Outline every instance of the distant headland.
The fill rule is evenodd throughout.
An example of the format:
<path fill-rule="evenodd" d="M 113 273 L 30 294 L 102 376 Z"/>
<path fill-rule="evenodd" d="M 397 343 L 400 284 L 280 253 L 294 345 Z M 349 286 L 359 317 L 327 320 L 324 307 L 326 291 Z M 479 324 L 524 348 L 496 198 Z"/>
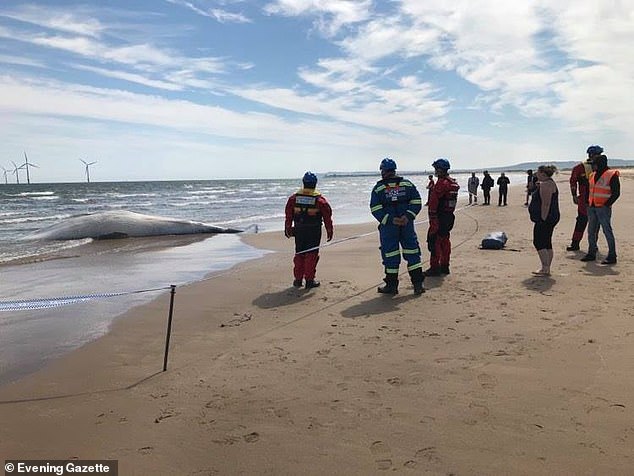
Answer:
<path fill-rule="evenodd" d="M 536 170 L 539 165 L 548 164 L 555 164 L 559 170 L 569 170 L 577 164 L 580 160 L 558 161 L 551 161 L 545 160 L 543 161 L 526 162 L 514 165 L 483 168 L 476 167 L 471 169 L 452 169 L 452 173 L 466 173 L 475 172 L 480 173 L 484 170 L 491 172 L 521 172 L 529 169 Z M 379 171 L 332 171 L 322 174 L 326 177 L 353 177 L 376 176 Z M 623 168 L 634 167 L 634 160 L 620 159 L 609 159 L 609 165 L 613 168 Z M 402 175 L 408 176 L 425 175 L 433 174 L 433 170 L 399 171 Z"/>

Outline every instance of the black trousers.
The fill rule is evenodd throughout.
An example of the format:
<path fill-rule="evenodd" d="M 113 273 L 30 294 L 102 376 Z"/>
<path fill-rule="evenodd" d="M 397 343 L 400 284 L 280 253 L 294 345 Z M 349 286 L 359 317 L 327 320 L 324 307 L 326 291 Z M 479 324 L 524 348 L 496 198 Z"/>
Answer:
<path fill-rule="evenodd" d="M 503 205 L 501 204 L 507 205 L 507 199 L 508 189 L 506 188 L 500 188 L 499 191 L 498 205 Z"/>
<path fill-rule="evenodd" d="M 483 188 L 484 204 L 490 204 L 490 189 L 486 188 Z"/>

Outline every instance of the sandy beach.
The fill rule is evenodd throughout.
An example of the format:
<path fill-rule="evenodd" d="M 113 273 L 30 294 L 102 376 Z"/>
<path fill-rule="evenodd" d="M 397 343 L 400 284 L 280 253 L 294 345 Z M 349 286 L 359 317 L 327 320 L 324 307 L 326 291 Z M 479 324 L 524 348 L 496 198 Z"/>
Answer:
<path fill-rule="evenodd" d="M 244 235 L 247 244 L 276 252 L 240 265 L 216 277 L 177 289 L 169 369 L 161 373 L 169 294 L 133 310 L 117 320 L 109 334 L 60 359 L 39 372 L 0 388 L 0 456 L 4 459 L 117 459 L 121 475 L 174 474 L 364 475 L 385 473 L 462 475 L 483 474 L 634 474 L 634 333 L 633 250 L 634 174 L 625 170 L 621 179 L 622 193 L 612 215 L 620 262 L 615 266 L 579 262 L 584 252 L 567 252 L 576 214 L 568 189 L 568 172 L 557 175 L 563 219 L 555 229 L 553 275 L 547 278 L 530 274 L 539 266 L 522 187 L 511 187 L 508 207 L 497 207 L 497 190 L 492 193 L 492 205 L 460 209 L 452 236 L 452 275 L 426 279 L 426 294 L 414 296 L 406 273 L 401 278 L 401 293 L 394 298 L 376 294 L 383 275 L 374 223 L 338 227 L 335 219 L 335 240 L 364 235 L 322 249 L 318 272 L 322 287 L 308 291 L 292 289 L 292 242 L 279 233 Z M 480 241 L 488 232 L 504 230 L 510 238 L 504 251 L 479 250 Z M 599 236 L 600 258 L 606 254 L 604 235 Z M 427 224 L 418 226 L 419 239 L 424 240 Z M 423 242 L 423 260 L 430 258 Z"/>

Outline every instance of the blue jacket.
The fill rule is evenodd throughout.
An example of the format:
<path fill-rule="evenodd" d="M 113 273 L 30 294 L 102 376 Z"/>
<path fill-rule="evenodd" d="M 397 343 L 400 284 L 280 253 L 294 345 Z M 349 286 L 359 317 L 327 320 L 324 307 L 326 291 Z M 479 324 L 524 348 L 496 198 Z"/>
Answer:
<path fill-rule="evenodd" d="M 408 180 L 398 176 L 378 181 L 372 190 L 370 202 L 370 209 L 372 214 L 381 225 L 392 224 L 391 220 L 396 217 L 406 215 L 410 221 L 413 221 L 422 208 L 422 201 L 419 193 L 413 183 Z"/>

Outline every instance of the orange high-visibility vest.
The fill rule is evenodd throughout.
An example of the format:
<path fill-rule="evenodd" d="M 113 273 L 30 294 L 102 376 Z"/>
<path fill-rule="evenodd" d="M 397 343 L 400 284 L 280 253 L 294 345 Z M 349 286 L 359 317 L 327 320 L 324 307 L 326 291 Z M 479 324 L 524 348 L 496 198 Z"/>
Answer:
<path fill-rule="evenodd" d="M 589 201 L 589 205 L 596 208 L 603 207 L 611 196 L 611 191 L 610 182 L 613 176 L 619 176 L 619 170 L 607 169 L 603 173 L 596 181 L 596 172 L 592 173 L 589 180 L 590 188 Z"/>

